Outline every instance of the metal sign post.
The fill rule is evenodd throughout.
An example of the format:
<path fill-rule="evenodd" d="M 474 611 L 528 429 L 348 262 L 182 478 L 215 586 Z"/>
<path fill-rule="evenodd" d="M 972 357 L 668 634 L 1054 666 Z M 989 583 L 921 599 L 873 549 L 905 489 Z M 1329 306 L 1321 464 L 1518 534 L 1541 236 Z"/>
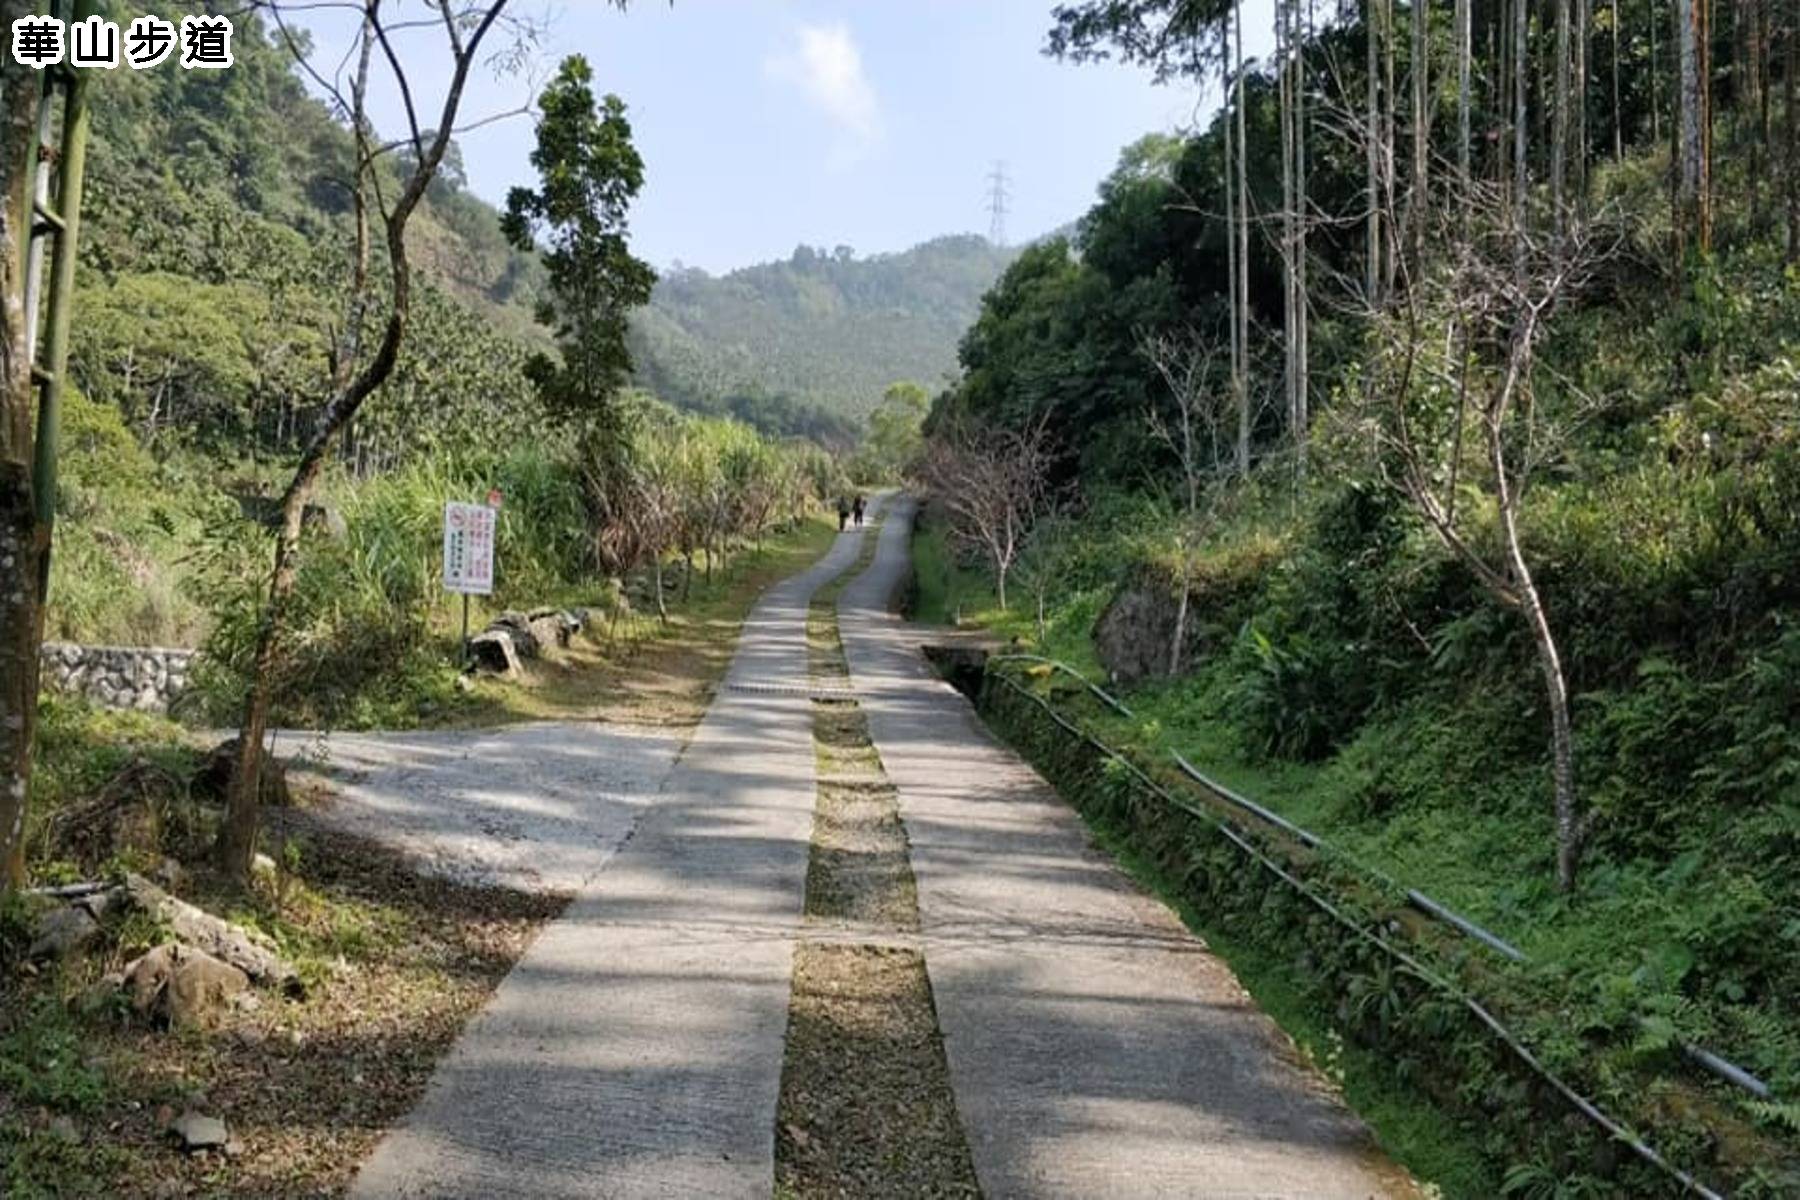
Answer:
<path fill-rule="evenodd" d="M 462 662 L 468 664 L 470 649 L 469 626 L 469 596 L 474 595 L 490 595 L 493 589 L 494 569 L 494 547 L 497 511 L 495 506 L 452 501 L 445 504 L 443 559 L 443 575 L 445 590 L 462 595 Z"/>

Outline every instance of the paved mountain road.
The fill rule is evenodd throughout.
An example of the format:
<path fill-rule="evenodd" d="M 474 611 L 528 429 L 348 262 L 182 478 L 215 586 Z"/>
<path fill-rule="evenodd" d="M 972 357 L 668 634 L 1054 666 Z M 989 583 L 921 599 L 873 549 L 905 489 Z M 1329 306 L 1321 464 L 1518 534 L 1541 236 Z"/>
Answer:
<path fill-rule="evenodd" d="M 326 779 L 335 795 L 315 815 L 329 825 L 379 841 L 406 854 L 425 870 L 465 883 L 576 893 L 620 848 L 645 809 L 657 800 L 682 745 L 682 736 L 666 730 L 603 726 L 590 722 L 541 722 L 480 731 L 444 730 L 403 733 L 282 733 L 277 745 Z"/>
<path fill-rule="evenodd" d="M 603 783 L 656 773 L 655 747 L 568 732 L 567 747 L 596 783 L 587 825 L 580 794 L 559 790 L 581 772 L 551 767 L 558 788 L 533 796 L 529 772 L 481 787 L 465 779 L 476 809 L 538 808 L 554 834 L 541 857 L 521 837 L 514 865 L 552 877 L 586 879 L 575 902 L 533 945 L 439 1067 L 423 1100 L 366 1163 L 352 1193 L 364 1197 L 769 1197 L 794 945 L 799 934 L 814 808 L 815 769 L 807 681 L 806 608 L 814 591 L 852 565 L 865 535 L 850 531 L 815 568 L 768 591 L 752 613 L 719 696 L 655 794 Z M 854 686 L 900 803 L 918 885 L 923 945 L 957 1104 L 987 1196 L 1377 1197 L 1415 1194 L 1339 1101 L 1292 1061 L 1272 1023 L 1256 1010 L 1220 961 L 1091 847 L 1081 823 L 1030 769 L 986 733 L 963 698 L 932 675 L 917 651 L 918 634 L 886 613 L 886 600 L 905 571 L 911 504 L 900 500 L 883 529 L 875 562 L 840 598 L 840 626 Z M 556 726 L 478 735 L 526 737 L 534 770 L 565 753 Z M 406 792 L 428 789 L 437 742 L 411 743 Z M 639 765 L 607 776 L 607 753 L 637 754 Z M 385 760 L 384 740 L 346 750 Z M 381 760 L 361 787 L 381 784 Z"/>
<path fill-rule="evenodd" d="M 352 1191 L 362 1197 L 599 1197 L 768 1196 L 773 1175 L 773 1139 L 794 944 L 800 925 L 814 802 L 806 617 L 812 592 L 854 564 L 865 535 L 851 530 L 812 569 L 769 590 L 752 610 L 720 692 L 635 831 L 566 912 L 539 937 L 437 1070 L 422 1103 L 375 1151 Z"/>
<path fill-rule="evenodd" d="M 1312 1075 L 1295 1064 L 1273 1022 L 1257 1009 L 1229 971 L 1164 905 L 1145 895 L 1092 844 L 1080 820 L 1034 771 L 988 733 L 965 698 L 933 673 L 918 650 L 919 632 L 887 611 L 909 563 L 910 501 L 902 501 L 886 522 L 874 564 L 840 596 L 839 624 L 852 677 L 908 830 L 928 969 L 958 1104 L 983 1189 L 990 1196 L 1374 1197 L 1412 1195 L 1411 1183 L 1376 1151 L 1366 1130 Z"/>

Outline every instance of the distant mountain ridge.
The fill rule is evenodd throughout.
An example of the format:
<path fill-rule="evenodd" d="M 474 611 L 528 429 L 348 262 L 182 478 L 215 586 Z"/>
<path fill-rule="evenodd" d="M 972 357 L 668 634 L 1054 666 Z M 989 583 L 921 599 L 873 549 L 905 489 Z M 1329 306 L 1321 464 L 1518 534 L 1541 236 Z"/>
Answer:
<path fill-rule="evenodd" d="M 857 258 L 847 246 L 830 251 L 801 245 L 789 259 L 743 268 L 718 277 L 694 268 L 670 271 L 658 283 L 651 304 L 634 316 L 632 338 L 639 383 L 676 404 L 701 409 L 744 413 L 766 398 L 857 421 L 875 406 L 888 384 L 909 379 L 936 390 L 956 369 L 956 344 L 978 313 L 980 300 L 1017 253 L 974 234 L 935 238 L 903 252 Z"/>
<path fill-rule="evenodd" d="M 73 371 L 85 383 L 127 380 L 105 398 L 146 432 L 172 412 L 234 446 L 253 436 L 292 438 L 293 419 L 317 402 L 317 380 L 306 374 L 325 354 L 324 343 L 300 353 L 274 351 L 294 328 L 328 332 L 342 316 L 342 268 L 349 254 L 354 146 L 339 119 L 313 94 L 258 16 L 249 13 L 237 27 L 238 68 L 228 72 L 110 72 L 96 82 L 87 207 L 81 246 L 83 306 Z M 806 436 L 847 448 L 889 383 L 909 379 L 937 391 L 956 366 L 956 346 L 1013 253 L 974 235 L 936 238 L 906 251 L 859 258 L 847 248 L 799 247 L 790 258 L 715 276 L 693 269 L 670 270 L 635 319 L 632 346 L 639 384 L 679 407 L 734 415 L 769 433 Z M 533 396 L 517 362 L 553 344 L 535 314 L 546 285 L 541 261 L 508 245 L 494 207 L 471 191 L 454 141 L 406 235 L 422 287 L 399 377 L 358 420 L 364 434 L 407 420 L 406 403 L 440 409 L 450 394 L 529 410 Z M 105 355 L 142 358 L 157 346 L 155 370 L 104 371 Z M 404 155 L 382 160 L 386 187 L 395 188 Z M 440 369 L 453 353 L 471 356 L 468 368 Z M 185 321 L 199 329 L 225 328 L 231 338 L 195 336 Z M 255 283 L 247 297 L 228 289 Z"/>

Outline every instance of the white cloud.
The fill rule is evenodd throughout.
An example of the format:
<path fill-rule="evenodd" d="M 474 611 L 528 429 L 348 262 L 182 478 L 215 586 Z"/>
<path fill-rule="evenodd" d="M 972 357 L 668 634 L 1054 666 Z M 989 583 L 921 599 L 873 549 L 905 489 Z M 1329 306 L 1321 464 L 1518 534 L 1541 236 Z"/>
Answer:
<path fill-rule="evenodd" d="M 877 97 L 863 67 L 861 55 L 847 26 L 841 24 L 798 27 L 796 45 L 770 57 L 765 65 L 769 76 L 796 86 L 838 127 L 846 140 L 839 148 L 840 157 L 865 151 L 881 138 L 881 124 Z"/>

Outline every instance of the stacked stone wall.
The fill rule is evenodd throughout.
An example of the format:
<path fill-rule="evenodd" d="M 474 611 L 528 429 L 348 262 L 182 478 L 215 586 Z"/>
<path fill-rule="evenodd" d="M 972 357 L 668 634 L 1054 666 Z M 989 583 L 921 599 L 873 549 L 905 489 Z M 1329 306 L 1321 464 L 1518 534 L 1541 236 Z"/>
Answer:
<path fill-rule="evenodd" d="M 69 643 L 45 643 L 42 648 L 42 687 L 79 696 L 103 707 L 165 713 L 186 687 L 195 650 L 177 648 L 88 646 Z"/>

